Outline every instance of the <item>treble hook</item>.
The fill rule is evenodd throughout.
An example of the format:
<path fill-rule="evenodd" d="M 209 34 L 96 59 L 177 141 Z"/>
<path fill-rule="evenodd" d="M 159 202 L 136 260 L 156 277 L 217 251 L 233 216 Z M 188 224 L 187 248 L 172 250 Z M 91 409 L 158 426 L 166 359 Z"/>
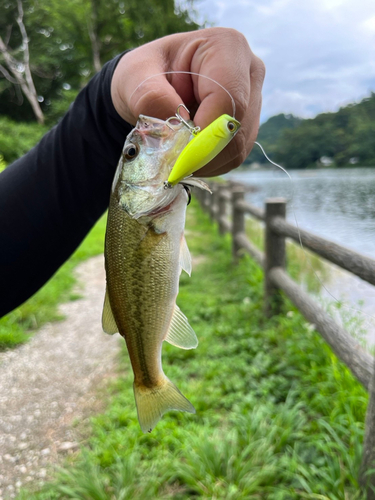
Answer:
<path fill-rule="evenodd" d="M 190 204 L 192 196 L 191 194 L 191 190 L 189 186 L 187 184 L 181 183 L 186 192 L 188 196 L 188 199 L 187 206 Z"/>
<path fill-rule="evenodd" d="M 189 115 L 190 115 L 190 113 L 186 106 L 183 104 L 179 104 L 176 111 L 175 115 L 179 121 L 185 125 L 190 131 L 193 135 L 197 135 L 200 131 L 200 127 L 198 126 L 193 127 L 180 115 L 179 110 L 181 107 L 186 110 Z"/>

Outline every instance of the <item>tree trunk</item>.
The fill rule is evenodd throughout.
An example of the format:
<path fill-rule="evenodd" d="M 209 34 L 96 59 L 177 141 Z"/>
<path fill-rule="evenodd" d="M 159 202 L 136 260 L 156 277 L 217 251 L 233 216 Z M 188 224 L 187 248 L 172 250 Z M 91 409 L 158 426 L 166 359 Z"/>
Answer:
<path fill-rule="evenodd" d="M 38 123 L 43 124 L 44 122 L 44 115 L 40 106 L 37 95 L 30 68 L 29 47 L 29 42 L 25 26 L 23 22 L 23 11 L 22 0 L 17 0 L 18 13 L 17 22 L 21 33 L 23 44 L 23 61 L 18 61 L 12 56 L 11 51 L 0 36 L 0 53 L 4 56 L 4 61 L 9 71 L 8 75 L 2 70 L 3 75 L 12 83 L 20 86 L 22 91 L 32 107 L 34 114 Z M 24 73 L 20 72 L 18 68 L 21 64 L 24 68 Z M 12 76 L 11 78 L 9 72 Z"/>
<path fill-rule="evenodd" d="M 92 52 L 93 58 L 93 63 L 95 71 L 98 72 L 101 70 L 102 66 L 100 58 L 100 52 L 101 44 L 100 39 L 98 33 L 97 18 L 98 20 L 98 5 L 96 0 L 91 0 L 91 18 L 88 19 L 88 31 L 91 43 Z"/>

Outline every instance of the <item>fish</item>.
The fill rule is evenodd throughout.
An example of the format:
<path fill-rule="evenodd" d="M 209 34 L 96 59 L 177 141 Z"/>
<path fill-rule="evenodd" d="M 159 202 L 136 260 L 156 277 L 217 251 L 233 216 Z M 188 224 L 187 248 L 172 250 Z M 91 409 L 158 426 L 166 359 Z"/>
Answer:
<path fill-rule="evenodd" d="M 134 375 L 133 387 L 139 423 L 143 433 L 150 432 L 166 411 L 173 410 L 195 413 L 195 408 L 164 373 L 161 360 L 163 341 L 184 349 L 197 348 L 198 341 L 194 331 L 176 303 L 179 285 L 179 277 L 182 269 L 191 274 L 191 258 L 184 235 L 185 217 L 188 198 L 186 186 L 179 184 L 166 189 L 165 182 L 179 155 L 191 138 L 191 132 L 184 124 L 175 119 L 164 120 L 140 115 L 135 127 L 127 137 L 114 178 L 110 198 L 105 243 L 106 290 L 102 318 L 102 327 L 105 332 L 111 334 L 118 332 L 125 338 Z M 191 180 L 190 184 L 202 186 L 204 182 Z"/>
<path fill-rule="evenodd" d="M 235 136 L 241 126 L 240 122 L 227 114 L 223 114 L 202 130 L 197 132 L 194 127 L 192 130 L 193 137 L 180 154 L 167 180 L 169 186 L 173 186 L 192 174 L 207 164 L 223 150 Z"/>

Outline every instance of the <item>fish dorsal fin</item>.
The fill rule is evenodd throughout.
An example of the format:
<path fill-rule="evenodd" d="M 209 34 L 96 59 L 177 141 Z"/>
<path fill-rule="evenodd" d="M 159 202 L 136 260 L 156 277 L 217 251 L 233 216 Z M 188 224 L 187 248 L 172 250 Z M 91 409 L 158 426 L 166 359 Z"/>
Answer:
<path fill-rule="evenodd" d="M 184 270 L 189 276 L 191 276 L 192 266 L 191 256 L 188 248 L 186 240 L 184 234 L 182 237 L 180 249 L 180 268 Z"/>
<path fill-rule="evenodd" d="M 191 349 L 196 348 L 198 344 L 198 340 L 194 331 L 188 322 L 187 318 L 181 311 L 176 304 L 174 311 L 171 322 L 169 330 L 164 340 L 173 345 L 180 348 L 185 349 Z"/>
<path fill-rule="evenodd" d="M 108 290 L 106 288 L 103 311 L 102 316 L 102 327 L 104 332 L 108 334 L 114 334 L 118 332 L 118 328 L 112 312 L 111 306 L 109 300 L 108 294 Z"/>

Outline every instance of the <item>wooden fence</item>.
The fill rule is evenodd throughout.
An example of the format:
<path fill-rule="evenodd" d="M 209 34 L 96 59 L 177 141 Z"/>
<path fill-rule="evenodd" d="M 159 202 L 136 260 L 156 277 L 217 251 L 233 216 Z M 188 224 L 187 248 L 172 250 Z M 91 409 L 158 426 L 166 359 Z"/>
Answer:
<path fill-rule="evenodd" d="M 369 392 L 369 402 L 367 411 L 363 455 L 359 481 L 369 500 L 375 500 L 375 359 L 361 347 L 359 343 L 341 326 L 296 283 L 290 278 L 286 271 L 286 238 L 290 238 L 316 254 L 352 273 L 375 286 L 375 260 L 367 257 L 302 229 L 298 229 L 286 221 L 286 200 L 279 198 L 267 199 L 264 211 L 245 202 L 245 187 L 234 183 L 210 183 L 212 194 L 197 189 L 196 195 L 204 209 L 208 211 L 212 219 L 218 221 L 220 234 L 231 233 L 233 257 L 237 261 L 243 251 L 247 253 L 265 270 L 265 315 L 270 316 L 280 312 L 284 293 L 323 337 L 338 357 Z M 264 222 L 265 253 L 263 253 L 248 240 L 245 230 L 245 214 Z M 227 216 L 229 206 L 231 217 Z"/>

